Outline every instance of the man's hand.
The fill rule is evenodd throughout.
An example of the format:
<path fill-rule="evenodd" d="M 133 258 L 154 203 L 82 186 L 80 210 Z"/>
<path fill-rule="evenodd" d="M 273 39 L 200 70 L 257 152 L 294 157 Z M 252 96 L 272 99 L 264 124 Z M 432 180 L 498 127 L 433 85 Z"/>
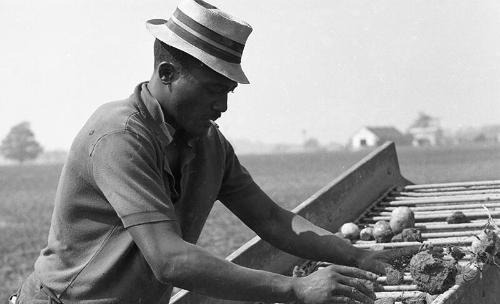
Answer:
<path fill-rule="evenodd" d="M 410 246 L 412 247 L 407 247 L 392 249 L 377 251 L 365 251 L 358 261 L 357 266 L 362 269 L 376 273 L 382 275 L 386 274 L 386 269 L 392 265 L 394 265 L 397 260 L 401 261 L 407 259 L 409 263 L 409 261 L 413 255 L 417 253 L 421 250 L 421 246 Z"/>
<path fill-rule="evenodd" d="M 331 265 L 312 273 L 307 277 L 296 278 L 293 288 L 294 292 L 300 303 L 309 304 L 336 303 L 374 303 L 375 295 L 373 288 L 373 282 L 377 277 L 375 274 L 352 267 L 336 265 Z"/>

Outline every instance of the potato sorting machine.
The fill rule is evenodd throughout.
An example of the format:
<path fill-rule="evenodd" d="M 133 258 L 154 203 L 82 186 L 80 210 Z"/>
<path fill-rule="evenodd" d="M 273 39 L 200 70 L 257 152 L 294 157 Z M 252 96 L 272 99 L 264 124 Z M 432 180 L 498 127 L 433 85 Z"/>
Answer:
<path fill-rule="evenodd" d="M 372 225 L 379 220 L 389 220 L 391 210 L 398 206 L 409 206 L 414 212 L 416 220 L 416 228 L 420 229 L 425 243 L 444 246 L 458 246 L 466 251 L 471 244 L 473 235 L 477 235 L 486 224 L 490 215 L 500 226 L 500 180 L 492 181 L 478 181 L 415 185 L 401 175 L 394 143 L 388 142 L 370 154 L 309 198 L 292 211 L 318 225 L 335 233 L 343 223 L 352 221 L 358 224 Z M 432 304 L 500 303 L 500 269 L 494 265 L 486 264 L 479 276 L 472 280 L 456 284 L 432 300 Z M 294 267 L 307 261 L 278 250 L 259 238 L 255 237 L 228 256 L 227 260 L 243 266 L 284 274 L 290 276 Z M 382 289 L 376 292 L 377 298 L 391 297 L 397 299 L 395 303 L 403 303 L 405 299 L 418 297 L 421 293 L 413 283 L 409 273 L 405 273 L 403 285 L 387 285 L 383 276 L 379 279 Z M 252 303 L 214 299 L 183 290 L 172 297 L 170 303 L 180 304 L 197 303 Z M 422 244 L 416 242 L 378 243 L 372 241 L 355 241 L 354 246 L 369 249 L 375 247 L 393 248 Z M 470 219 L 469 223 L 449 224 L 444 220 L 455 211 L 461 211 Z M 458 264 L 465 264 L 471 259 L 468 253 Z"/>

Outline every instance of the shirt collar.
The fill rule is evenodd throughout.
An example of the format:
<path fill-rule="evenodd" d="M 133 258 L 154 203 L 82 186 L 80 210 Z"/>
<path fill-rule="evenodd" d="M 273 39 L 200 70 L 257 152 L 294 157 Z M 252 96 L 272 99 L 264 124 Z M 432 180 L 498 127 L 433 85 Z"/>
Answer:
<path fill-rule="evenodd" d="M 154 131 L 159 132 L 158 136 L 166 141 L 166 145 L 169 145 L 173 140 L 176 133 L 179 133 L 172 125 L 165 121 L 165 117 L 162 109 L 159 102 L 150 92 L 147 86 L 148 82 L 143 82 L 137 86 L 136 91 L 136 95 L 140 102 L 141 101 L 145 109 L 141 109 L 141 114 L 147 118 L 151 118 L 154 124 L 158 129 Z M 186 139 L 186 143 L 191 149 L 199 138 L 194 137 L 188 137 Z"/>

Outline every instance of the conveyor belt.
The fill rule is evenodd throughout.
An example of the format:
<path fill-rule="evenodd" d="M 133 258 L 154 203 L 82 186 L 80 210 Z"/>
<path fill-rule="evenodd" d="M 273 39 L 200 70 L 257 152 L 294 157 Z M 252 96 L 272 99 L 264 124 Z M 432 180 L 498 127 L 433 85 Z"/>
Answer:
<path fill-rule="evenodd" d="M 357 219 L 357 224 L 361 226 L 373 226 L 375 222 L 382 220 L 389 221 L 392 210 L 400 206 L 408 206 L 414 211 L 416 221 L 415 225 L 421 232 L 425 243 L 443 246 L 458 246 L 467 252 L 472 240 L 472 236 L 477 234 L 487 225 L 489 216 L 484 207 L 488 208 L 489 213 L 495 220 L 496 224 L 500 226 L 500 180 L 493 181 L 448 183 L 417 185 L 411 185 L 395 188 L 387 192 Z M 376 292 L 377 298 L 392 297 L 400 300 L 395 303 L 402 303 L 403 299 L 417 297 L 421 293 L 413 283 L 409 273 L 405 273 L 403 285 L 386 285 L 386 277 L 381 277 L 379 281 L 381 288 Z M 372 249 L 376 246 L 380 249 L 396 248 L 423 244 L 418 242 L 378 243 L 374 241 L 359 241 L 354 242 L 354 246 L 368 249 Z M 461 211 L 470 219 L 470 223 L 454 224 L 448 224 L 445 219 L 456 211 Z M 472 257 L 468 253 L 458 264 L 466 264 Z M 433 303 L 442 303 L 441 299 L 436 299 Z"/>

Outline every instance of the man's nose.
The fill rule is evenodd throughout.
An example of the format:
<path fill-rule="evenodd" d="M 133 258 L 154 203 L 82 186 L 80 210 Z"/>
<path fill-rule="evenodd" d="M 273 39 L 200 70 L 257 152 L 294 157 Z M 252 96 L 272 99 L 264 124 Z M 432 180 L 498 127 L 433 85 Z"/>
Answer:
<path fill-rule="evenodd" d="M 223 95 L 225 96 L 221 97 L 218 99 L 216 101 L 213 105 L 213 110 L 215 110 L 219 112 L 225 112 L 227 109 L 227 95 Z"/>

